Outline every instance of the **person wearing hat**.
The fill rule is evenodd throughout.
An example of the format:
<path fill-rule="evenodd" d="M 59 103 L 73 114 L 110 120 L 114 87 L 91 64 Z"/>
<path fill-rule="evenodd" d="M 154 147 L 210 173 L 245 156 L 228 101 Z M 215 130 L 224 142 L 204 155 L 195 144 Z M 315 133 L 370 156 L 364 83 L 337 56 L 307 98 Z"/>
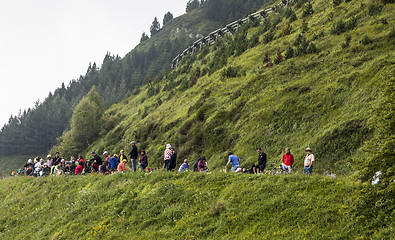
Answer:
<path fill-rule="evenodd" d="M 258 165 L 253 164 L 252 169 L 253 174 L 260 174 L 258 173 L 263 172 L 266 166 L 267 161 L 267 157 L 266 152 L 265 154 L 261 148 L 257 148 L 257 151 L 259 155 L 258 158 Z"/>
<path fill-rule="evenodd" d="M 105 161 L 109 163 L 110 158 L 111 158 L 108 152 L 106 150 L 103 154 L 105 158 Z"/>
<path fill-rule="evenodd" d="M 131 162 L 131 166 L 132 170 L 136 172 L 136 159 L 138 159 L 138 151 L 135 141 L 132 141 L 130 144 L 132 147 L 131 151 L 127 154 L 130 156 Z"/>
<path fill-rule="evenodd" d="M 51 168 L 53 165 L 53 160 L 51 156 L 52 155 L 47 155 L 47 162 L 46 163 L 49 168 Z"/>
<path fill-rule="evenodd" d="M 168 169 L 170 161 L 172 155 L 171 146 L 172 145 L 168 144 L 166 145 L 166 149 L 164 153 L 164 168 L 167 169 Z"/>
<path fill-rule="evenodd" d="M 313 154 L 312 155 L 312 150 L 310 148 L 306 148 L 306 156 L 304 161 L 304 165 L 303 174 L 311 174 L 312 172 L 315 158 Z"/>
<path fill-rule="evenodd" d="M 128 161 L 127 157 L 124 153 L 124 150 L 121 150 L 120 153 L 119 158 L 119 162 L 125 161 L 126 163 Z"/>
<path fill-rule="evenodd" d="M 33 169 L 33 164 L 32 159 L 29 159 L 25 165 L 24 166 L 24 171 L 25 175 L 30 175 L 32 173 Z"/>
<path fill-rule="evenodd" d="M 127 161 L 124 159 L 125 160 L 121 161 L 122 162 L 118 164 L 117 169 L 118 172 L 122 173 L 126 170 L 125 165 Z"/>
<path fill-rule="evenodd" d="M 290 173 L 294 162 L 294 157 L 291 153 L 289 148 L 287 148 L 285 149 L 286 153 L 283 155 L 282 160 L 282 164 L 281 166 L 284 171 Z"/>

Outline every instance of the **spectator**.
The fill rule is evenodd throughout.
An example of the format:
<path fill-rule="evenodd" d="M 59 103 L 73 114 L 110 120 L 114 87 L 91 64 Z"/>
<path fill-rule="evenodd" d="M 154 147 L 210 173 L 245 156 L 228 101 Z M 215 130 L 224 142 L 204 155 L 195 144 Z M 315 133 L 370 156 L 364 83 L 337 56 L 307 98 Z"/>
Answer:
<path fill-rule="evenodd" d="M 171 171 L 175 169 L 176 168 L 176 164 L 177 154 L 174 147 L 172 148 L 171 149 L 171 156 L 168 166 L 168 171 Z"/>
<path fill-rule="evenodd" d="M 99 169 L 99 173 L 102 174 L 106 174 L 108 165 L 108 161 L 103 161 L 105 162 L 101 165 L 100 165 Z"/>
<path fill-rule="evenodd" d="M 118 157 L 115 153 L 111 159 L 110 157 L 109 168 L 110 166 L 110 170 L 113 174 L 113 172 L 117 171 L 117 169 L 119 162 Z"/>
<path fill-rule="evenodd" d="M 84 167 L 85 162 L 83 161 L 79 161 L 79 165 L 76 167 L 75 171 L 75 175 L 82 174 Z"/>
<path fill-rule="evenodd" d="M 34 176 L 40 176 L 41 169 L 41 165 L 40 160 L 42 160 L 38 157 L 37 157 L 34 162 Z"/>
<path fill-rule="evenodd" d="M 286 153 L 285 153 L 282 158 L 282 162 L 281 167 L 284 172 L 291 172 L 294 161 L 294 157 L 291 153 L 289 148 L 287 148 L 285 149 Z"/>
<path fill-rule="evenodd" d="M 201 172 L 207 172 L 208 170 L 206 159 L 203 155 L 203 158 L 202 156 L 198 164 L 198 171 Z"/>
<path fill-rule="evenodd" d="M 312 172 L 315 159 L 314 155 L 312 154 L 312 150 L 310 148 L 306 148 L 306 156 L 304 161 L 304 165 L 303 174 L 311 174 Z"/>
<path fill-rule="evenodd" d="M 179 172 L 189 171 L 190 167 L 189 164 L 189 160 L 187 159 L 185 159 L 184 162 L 180 167 L 178 171 Z"/>
<path fill-rule="evenodd" d="M 33 164 L 32 159 L 29 159 L 25 165 L 24 166 L 24 173 L 25 175 L 29 175 L 32 174 L 33 170 Z"/>
<path fill-rule="evenodd" d="M 53 165 L 53 160 L 51 156 L 52 155 L 47 155 L 47 162 L 46 162 L 48 167 L 51 168 L 54 164 Z"/>
<path fill-rule="evenodd" d="M 120 153 L 119 157 L 119 161 L 120 163 L 124 161 L 125 161 L 126 164 L 128 161 L 127 157 L 124 153 L 124 150 L 121 150 Z"/>
<path fill-rule="evenodd" d="M 92 162 L 92 168 L 96 171 L 94 172 L 98 172 L 99 168 L 100 165 L 101 167 L 102 163 L 102 158 L 93 151 L 92 154 L 91 152 L 93 158 L 89 161 Z"/>
<path fill-rule="evenodd" d="M 252 172 L 255 174 L 260 174 L 258 173 L 263 172 L 266 166 L 267 161 L 267 157 L 266 152 L 265 154 L 261 148 L 257 148 L 257 151 L 259 155 L 258 158 L 258 164 L 257 166 L 253 165 L 252 168 Z"/>
<path fill-rule="evenodd" d="M 200 156 L 194 164 L 193 170 L 194 172 L 198 172 L 198 165 L 201 159 L 201 158 Z"/>
<path fill-rule="evenodd" d="M 103 154 L 105 158 L 105 161 L 109 162 L 110 158 L 111 158 L 108 152 L 106 150 Z"/>
<path fill-rule="evenodd" d="M 136 172 L 136 160 L 138 157 L 138 150 L 135 142 L 133 141 L 129 144 L 131 144 L 132 148 L 128 155 L 130 155 L 131 161 L 131 166 L 132 170 Z"/>
<path fill-rule="evenodd" d="M 139 163 L 139 171 L 141 172 L 145 172 L 146 169 L 148 165 L 148 158 L 146 154 L 146 152 L 143 148 L 141 151 L 141 155 Z"/>
<path fill-rule="evenodd" d="M 231 171 L 233 172 L 237 172 L 236 171 L 240 166 L 240 160 L 235 154 L 234 156 L 232 152 L 229 152 L 228 155 L 229 159 L 225 167 L 226 170 L 230 162 L 232 165 Z"/>
<path fill-rule="evenodd" d="M 60 153 L 58 152 L 56 152 L 54 159 L 53 157 L 53 162 L 52 166 L 57 166 L 61 160 Z"/>
<path fill-rule="evenodd" d="M 122 173 L 126 170 L 125 166 L 126 162 L 126 160 L 123 160 L 122 162 L 118 164 L 117 171 L 121 173 Z"/>
<path fill-rule="evenodd" d="M 172 153 L 171 148 L 170 150 L 171 146 L 172 145 L 168 144 L 166 145 L 166 149 L 164 153 L 164 168 L 167 169 L 168 169 L 168 168 L 170 161 Z"/>
<path fill-rule="evenodd" d="M 82 155 L 79 155 L 78 166 L 82 161 L 83 164 L 84 169 L 86 165 L 86 162 L 84 160 Z"/>

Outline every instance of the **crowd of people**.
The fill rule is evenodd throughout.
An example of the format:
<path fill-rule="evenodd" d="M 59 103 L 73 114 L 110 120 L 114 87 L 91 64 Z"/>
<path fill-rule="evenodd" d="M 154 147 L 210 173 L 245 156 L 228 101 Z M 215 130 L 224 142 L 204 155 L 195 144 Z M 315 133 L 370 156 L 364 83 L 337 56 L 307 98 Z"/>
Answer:
<path fill-rule="evenodd" d="M 56 176 L 65 174 L 70 175 L 75 175 L 93 173 L 106 174 L 112 174 L 117 172 L 122 173 L 128 170 L 136 172 L 138 167 L 139 172 L 150 172 L 154 170 L 148 167 L 148 158 L 145 149 L 141 149 L 139 158 L 138 149 L 136 144 L 133 140 L 131 143 L 131 151 L 126 155 L 123 149 L 119 154 L 114 154 L 111 156 L 106 150 L 103 154 L 103 158 L 99 156 L 96 152 L 91 152 L 91 159 L 84 160 L 83 156 L 79 154 L 78 159 L 73 156 L 67 161 L 61 158 L 59 152 L 56 152 L 55 156 L 48 155 L 46 160 L 39 157 L 34 158 L 34 162 L 29 158 L 23 169 L 19 169 L 18 173 L 14 172 L 11 175 L 18 175 L 20 174 L 37 177 L 48 175 L 54 175 Z M 257 148 L 258 158 L 257 164 L 253 164 L 250 169 L 242 168 L 240 158 L 235 155 L 231 152 L 228 153 L 228 160 L 225 166 L 221 171 L 227 171 L 229 165 L 231 165 L 231 171 L 255 174 L 263 173 L 266 167 L 267 161 L 267 155 L 261 148 Z M 190 171 L 201 172 L 209 172 L 206 157 L 202 155 L 194 164 L 192 169 L 189 163 L 189 159 L 185 159 L 178 169 L 178 172 Z M 170 171 L 175 171 L 177 164 L 177 153 L 175 149 L 171 144 L 167 144 L 164 152 L 163 165 L 165 170 Z M 291 173 L 294 162 L 294 157 L 291 153 L 290 149 L 286 147 L 285 152 L 282 158 L 282 162 L 279 168 L 282 172 Z M 307 147 L 303 171 L 304 174 L 311 174 L 313 169 L 315 159 L 311 149 Z M 138 159 L 138 165 L 135 164 Z"/>

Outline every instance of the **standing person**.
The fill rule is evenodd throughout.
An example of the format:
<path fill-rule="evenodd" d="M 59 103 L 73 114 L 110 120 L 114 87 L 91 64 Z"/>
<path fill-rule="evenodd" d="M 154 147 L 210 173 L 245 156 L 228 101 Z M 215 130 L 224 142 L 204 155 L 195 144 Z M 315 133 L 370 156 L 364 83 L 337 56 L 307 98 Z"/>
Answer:
<path fill-rule="evenodd" d="M 53 160 L 51 155 L 47 155 L 47 162 L 46 162 L 48 167 L 51 168 L 54 164 L 54 160 Z"/>
<path fill-rule="evenodd" d="M 257 148 L 257 151 L 259 155 L 258 158 L 258 164 L 257 166 L 253 165 L 252 168 L 254 174 L 260 174 L 258 173 L 263 172 L 266 166 L 267 161 L 267 157 L 266 152 L 265 154 L 261 148 Z"/>
<path fill-rule="evenodd" d="M 201 172 L 207 172 L 208 170 L 206 159 L 204 156 L 202 157 L 201 157 L 199 162 L 198 165 L 198 171 Z"/>
<path fill-rule="evenodd" d="M 109 164 L 110 170 L 113 174 L 116 171 L 119 163 L 118 157 L 115 153 L 112 158 L 110 158 Z"/>
<path fill-rule="evenodd" d="M 179 172 L 189 171 L 190 167 L 189 164 L 189 160 L 187 159 L 185 159 L 184 162 L 180 167 L 178 171 Z"/>
<path fill-rule="evenodd" d="M 138 157 L 138 151 L 135 141 L 133 141 L 129 144 L 133 147 L 132 148 L 128 155 L 130 155 L 131 161 L 131 166 L 132 170 L 136 172 L 136 160 Z"/>
<path fill-rule="evenodd" d="M 176 168 L 176 164 L 177 154 L 174 147 L 172 148 L 171 149 L 171 157 L 168 165 L 168 169 L 166 170 L 170 171 L 174 170 Z"/>
<path fill-rule="evenodd" d="M 41 169 L 41 165 L 40 160 L 42 160 L 37 157 L 34 162 L 34 176 L 38 177 L 39 176 L 40 176 Z"/>
<path fill-rule="evenodd" d="M 106 150 L 103 154 L 105 158 L 105 161 L 109 162 L 110 158 L 111 158 L 108 152 Z"/>
<path fill-rule="evenodd" d="M 119 160 L 120 164 L 121 162 L 125 161 L 126 164 L 128 162 L 128 158 L 127 157 L 124 153 L 124 150 L 122 150 L 120 151 Z"/>
<path fill-rule="evenodd" d="M 71 156 L 70 161 L 71 161 L 70 170 L 70 174 L 75 174 L 75 168 L 77 167 L 78 163 L 76 160 L 77 159 L 73 156 Z"/>
<path fill-rule="evenodd" d="M 57 166 L 61 160 L 60 153 L 58 152 L 56 152 L 55 157 L 53 159 L 53 164 L 51 165 Z"/>
<path fill-rule="evenodd" d="M 148 158 L 146 154 L 146 152 L 143 148 L 141 151 L 141 155 L 139 163 L 139 171 L 141 172 L 145 172 L 146 169 L 148 165 Z"/>
<path fill-rule="evenodd" d="M 306 174 L 311 174 L 312 172 L 315 159 L 314 155 L 312 154 L 312 150 L 310 148 L 306 148 L 306 156 L 304 161 L 304 165 L 303 174 L 308 173 Z"/>
<path fill-rule="evenodd" d="M 234 172 L 240 167 L 240 160 L 235 154 L 234 156 L 232 152 L 229 152 L 228 155 L 229 159 L 225 167 L 226 170 L 230 162 L 232 165 L 231 171 Z"/>
<path fill-rule="evenodd" d="M 291 153 L 289 148 L 287 148 L 285 149 L 286 153 L 283 155 L 282 160 L 282 169 L 286 172 L 291 172 L 294 161 L 294 157 Z"/>
<path fill-rule="evenodd" d="M 172 153 L 171 148 L 170 150 L 171 146 L 172 145 L 168 144 L 166 145 L 166 149 L 164 153 L 164 168 L 167 169 L 168 169 L 168 168 L 170 161 Z"/>

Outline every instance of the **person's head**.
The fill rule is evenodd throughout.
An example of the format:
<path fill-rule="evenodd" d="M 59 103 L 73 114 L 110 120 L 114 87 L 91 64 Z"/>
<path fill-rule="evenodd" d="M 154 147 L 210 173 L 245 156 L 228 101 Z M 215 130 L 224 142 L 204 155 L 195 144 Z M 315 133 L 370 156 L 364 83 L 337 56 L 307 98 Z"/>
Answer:
<path fill-rule="evenodd" d="M 37 158 L 35 158 L 34 163 L 38 163 L 39 161 L 39 159 Z"/>
<path fill-rule="evenodd" d="M 56 152 L 55 156 L 57 157 L 55 158 L 59 158 L 60 154 L 59 152 Z"/>
<path fill-rule="evenodd" d="M 83 155 L 79 155 L 79 157 L 78 155 L 79 159 L 83 159 Z"/>
<path fill-rule="evenodd" d="M 59 162 L 58 165 L 59 167 L 62 166 L 62 162 Z"/>
<path fill-rule="evenodd" d="M 257 148 L 257 151 L 259 154 L 262 153 L 262 149 L 261 148 Z"/>
<path fill-rule="evenodd" d="M 184 163 L 187 163 L 188 165 L 189 161 L 188 159 L 184 159 Z"/>
<path fill-rule="evenodd" d="M 290 148 L 286 148 L 285 150 L 287 154 L 290 154 Z"/>
<path fill-rule="evenodd" d="M 202 156 L 200 160 L 201 162 L 205 162 L 206 160 L 205 156 Z"/>
<path fill-rule="evenodd" d="M 122 162 L 123 164 L 127 164 L 125 163 L 128 161 L 124 160 Z"/>
<path fill-rule="evenodd" d="M 70 159 L 71 161 L 75 161 L 77 159 L 73 156 L 71 156 Z"/>
<path fill-rule="evenodd" d="M 32 163 L 32 159 L 30 159 L 29 158 L 28 163 Z"/>
<path fill-rule="evenodd" d="M 172 146 L 171 150 L 174 154 L 175 151 L 175 148 L 173 147 Z"/>
<path fill-rule="evenodd" d="M 141 155 L 145 155 L 146 153 L 145 149 L 141 149 Z"/>
<path fill-rule="evenodd" d="M 230 153 L 229 151 L 227 155 L 230 156 L 234 154 L 230 151 Z"/>
<path fill-rule="evenodd" d="M 51 155 L 47 155 L 47 159 L 50 160 L 52 158 Z"/>
<path fill-rule="evenodd" d="M 306 148 L 306 150 L 305 150 L 307 154 L 311 154 L 312 152 L 311 148 Z"/>
<path fill-rule="evenodd" d="M 114 154 L 113 157 L 118 158 L 118 155 L 116 154 Z"/>
<path fill-rule="evenodd" d="M 132 146 L 135 146 L 135 141 L 133 141 L 129 144 Z"/>
<path fill-rule="evenodd" d="M 94 151 L 92 152 L 91 153 L 92 156 L 96 156 L 96 154 Z"/>
<path fill-rule="evenodd" d="M 122 156 L 124 154 L 124 150 L 121 150 L 120 153 Z"/>
<path fill-rule="evenodd" d="M 109 155 L 107 151 L 106 151 L 102 154 L 106 157 L 110 156 Z"/>
<path fill-rule="evenodd" d="M 170 149 L 171 148 L 171 144 L 167 144 L 166 147 L 166 149 Z"/>

